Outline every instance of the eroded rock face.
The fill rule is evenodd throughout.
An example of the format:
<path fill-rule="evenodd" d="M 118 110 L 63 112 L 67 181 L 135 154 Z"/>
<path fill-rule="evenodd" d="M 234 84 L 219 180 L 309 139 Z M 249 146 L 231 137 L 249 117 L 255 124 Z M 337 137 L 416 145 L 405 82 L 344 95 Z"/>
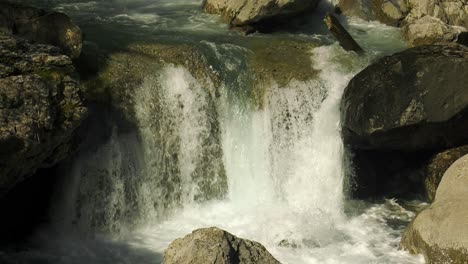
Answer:
<path fill-rule="evenodd" d="M 234 27 L 243 27 L 275 19 L 293 16 L 311 9 L 315 7 L 319 1 L 315 0 L 279 0 L 281 1 L 263 0 L 256 1 L 248 0 L 237 0 L 233 1 L 223 0 L 205 0 L 203 3 L 203 8 L 207 13 L 220 14 L 224 21 Z"/>
<path fill-rule="evenodd" d="M 81 52 L 82 44 L 82 34 L 80 29 L 69 17 L 64 14 L 56 12 L 49 12 L 39 9 L 6 2 L 0 3 L 0 31 L 9 34 L 14 34 L 35 42 L 57 46 L 61 48 L 65 54 L 74 59 L 78 58 Z"/>
<path fill-rule="evenodd" d="M 447 150 L 443 152 L 437 154 L 433 156 L 427 164 L 425 172 L 425 176 L 424 185 L 427 196 L 429 200 L 433 201 L 435 197 L 437 188 L 442 179 L 443 175 L 452 164 L 457 160 L 468 153 L 468 146 L 464 146 L 456 148 Z"/>
<path fill-rule="evenodd" d="M 86 116 L 87 110 L 80 96 L 78 80 L 74 78 L 75 71 L 70 58 L 60 53 L 59 48 L 43 45 L 33 45 L 23 40 L 0 33 L 0 196 L 40 168 L 48 167 L 65 158 L 71 152 L 73 145 L 73 134 Z"/>
<path fill-rule="evenodd" d="M 343 136 L 345 143 L 357 149 L 402 150 L 406 151 L 446 149 L 466 144 L 468 139 L 468 94 L 464 84 L 468 83 L 468 48 L 457 44 L 442 46 L 423 46 L 410 49 L 384 58 L 369 66 L 351 80 L 344 93 L 341 108 Z"/>
<path fill-rule="evenodd" d="M 468 258 L 468 227 L 467 223 L 468 215 L 468 208 L 466 205 L 468 202 L 468 156 L 466 155 L 454 163 L 447 171 L 444 175 L 437 191 L 434 203 L 429 207 L 421 212 L 404 232 L 401 243 L 402 247 L 414 254 L 424 254 L 427 263 L 465 263 Z"/>
<path fill-rule="evenodd" d="M 186 237 L 174 240 L 164 254 L 164 264 L 204 264 L 208 263 L 219 264 L 280 264 L 260 243 L 239 238 L 223 230 L 213 227 L 211 228 L 199 229 L 194 231 Z"/>

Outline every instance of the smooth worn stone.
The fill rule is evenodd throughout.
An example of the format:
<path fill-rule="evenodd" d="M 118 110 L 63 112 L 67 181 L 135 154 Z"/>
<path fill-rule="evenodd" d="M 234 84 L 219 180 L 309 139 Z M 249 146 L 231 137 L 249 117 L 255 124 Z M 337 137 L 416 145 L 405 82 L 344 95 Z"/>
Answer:
<path fill-rule="evenodd" d="M 446 171 L 438 188 L 434 203 L 426 209 L 419 213 L 412 223 L 406 229 L 402 237 L 401 246 L 413 254 L 423 254 L 428 264 L 444 263 L 465 264 L 468 259 L 468 208 L 466 205 L 468 202 L 468 154 L 459 159 Z"/>
<path fill-rule="evenodd" d="M 427 164 L 425 170 L 424 175 L 425 173 L 424 185 L 425 191 L 427 196 L 430 201 L 434 200 L 437 188 L 444 174 L 451 165 L 457 160 L 468 153 L 468 146 L 463 146 L 444 151 L 433 156 Z"/>

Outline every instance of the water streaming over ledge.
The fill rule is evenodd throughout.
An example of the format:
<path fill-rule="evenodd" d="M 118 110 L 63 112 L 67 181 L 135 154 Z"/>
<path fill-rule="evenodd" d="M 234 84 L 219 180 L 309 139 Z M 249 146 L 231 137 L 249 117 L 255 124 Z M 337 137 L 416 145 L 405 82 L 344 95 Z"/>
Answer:
<path fill-rule="evenodd" d="M 348 200 L 345 195 L 349 180 L 344 177 L 347 168 L 340 134 L 339 105 L 342 93 L 348 81 L 375 58 L 402 48 L 396 31 L 377 23 L 350 21 L 351 32 L 369 53 L 362 58 L 346 52 L 330 39 L 310 51 L 310 64 L 319 73 L 308 80 L 290 80 L 285 86 L 274 81 L 256 84 L 246 62 L 254 51 L 236 41 L 239 37 L 227 32 L 211 17 L 192 10 L 198 1 L 154 1 L 154 5 L 165 12 L 150 14 L 141 10 L 159 10 L 149 5 L 126 12 L 119 10 L 98 18 L 104 25 L 137 26 L 145 33 L 152 32 L 166 36 L 172 34 L 204 51 L 223 82 L 219 88 L 219 98 L 209 93 L 215 85 L 211 80 L 198 80 L 185 67 L 168 64 L 155 70 L 135 92 L 136 130 L 123 130 L 114 122 L 107 141 L 93 150 L 78 157 L 67 174 L 66 187 L 54 212 L 57 222 L 38 235 L 39 249 L 18 253 L 11 257 L 27 261 L 43 261 L 50 263 L 161 263 L 163 251 L 171 241 L 201 227 L 218 226 L 239 236 L 261 242 L 277 258 L 284 263 L 423 263 L 422 259 L 397 250 L 401 231 L 414 215 L 392 200 L 377 204 Z M 90 16 L 99 10 L 100 2 L 60 4 L 57 9 L 73 12 L 84 10 L 82 20 L 86 25 Z M 327 39 L 319 34 L 287 33 L 279 37 L 304 38 L 308 41 Z M 252 92 L 259 84 L 264 91 L 260 108 Z M 260 36 L 261 41 L 269 41 L 269 37 Z M 167 32 L 173 26 L 174 32 Z"/>

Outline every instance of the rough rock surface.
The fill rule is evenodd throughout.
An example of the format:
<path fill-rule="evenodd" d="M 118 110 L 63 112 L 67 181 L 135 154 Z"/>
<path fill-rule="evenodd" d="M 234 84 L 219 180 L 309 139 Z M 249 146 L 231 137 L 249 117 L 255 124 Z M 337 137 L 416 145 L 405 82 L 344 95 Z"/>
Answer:
<path fill-rule="evenodd" d="M 439 19 L 429 16 L 425 16 L 421 18 L 411 22 L 402 28 L 403 35 L 410 45 L 412 46 L 429 45 L 437 43 L 459 42 L 459 37 L 461 37 L 463 32 L 467 32 L 465 28 L 460 26 L 452 26 L 445 23 Z"/>
<path fill-rule="evenodd" d="M 281 0 L 277 1 L 269 0 L 260 0 L 256 1 L 248 0 L 205 0 L 203 3 L 203 8 L 207 13 L 220 14 L 224 21 L 235 27 L 241 27 L 251 25 L 269 20 L 291 16 L 304 12 L 315 7 L 319 1 L 315 0 Z"/>
<path fill-rule="evenodd" d="M 408 226 L 403 235 L 401 245 L 405 249 L 409 250 L 412 254 L 424 254 L 427 263 L 451 263 L 464 264 L 468 259 L 468 208 L 466 205 L 468 202 L 468 155 L 465 155 L 454 163 L 447 171 L 444 175 L 437 191 L 434 203 L 426 209 L 419 213 L 413 222 Z"/>
<path fill-rule="evenodd" d="M 70 58 L 60 53 L 60 48 L 38 44 L 34 45 L 20 39 L 0 33 L 0 196 L 40 168 L 50 166 L 67 156 L 71 150 L 73 134 L 75 130 L 86 116 L 87 110 L 80 97 L 78 81 L 73 77 L 75 72 Z"/>
<path fill-rule="evenodd" d="M 356 149 L 401 150 L 408 151 L 445 149 L 463 145 L 468 142 L 468 97 L 466 84 L 468 80 L 468 48 L 457 44 L 444 45 L 422 46 L 410 49 L 384 58 L 369 66 L 351 80 L 343 95 L 341 109 L 342 130 L 344 141 Z"/>
<path fill-rule="evenodd" d="M 411 11 L 405 19 L 405 25 L 403 28 L 403 35 L 408 41 L 411 46 L 426 45 L 442 42 L 459 42 L 460 34 L 467 31 L 468 27 L 468 2 L 464 0 L 409 0 L 408 3 L 410 7 Z"/>
<path fill-rule="evenodd" d="M 186 237 L 174 240 L 164 254 L 164 264 L 206 264 L 210 263 L 215 264 L 280 264 L 260 243 L 239 238 L 223 230 L 213 227 L 212 228 L 200 229 L 194 231 Z"/>
<path fill-rule="evenodd" d="M 424 185 L 427 196 L 429 200 L 433 201 L 435 197 L 437 188 L 442 179 L 444 174 L 451 165 L 457 160 L 468 153 L 468 146 L 463 146 L 456 148 L 447 150 L 443 152 L 437 154 L 433 156 L 427 164 L 425 171 Z"/>
<path fill-rule="evenodd" d="M 9 34 L 14 34 L 35 42 L 39 43 L 52 45 L 60 47 L 64 53 L 73 59 L 78 58 L 80 54 L 82 46 L 82 34 L 80 29 L 69 17 L 64 14 L 56 12 L 49 12 L 39 9 L 6 2 L 0 2 L 0 31 Z"/>
<path fill-rule="evenodd" d="M 411 11 L 405 20 L 409 21 L 413 21 L 421 18 L 428 15 L 429 16 L 439 19 L 443 22 L 449 25 L 462 26 L 468 29 L 468 2 L 465 0 L 408 0 Z"/>

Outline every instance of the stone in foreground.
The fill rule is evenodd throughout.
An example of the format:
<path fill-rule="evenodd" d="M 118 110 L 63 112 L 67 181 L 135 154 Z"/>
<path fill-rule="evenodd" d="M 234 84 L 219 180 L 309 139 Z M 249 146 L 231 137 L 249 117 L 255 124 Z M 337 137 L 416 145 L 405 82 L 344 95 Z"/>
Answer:
<path fill-rule="evenodd" d="M 447 171 L 444 175 L 437 191 L 434 203 L 429 207 L 421 212 L 404 232 L 402 239 L 401 246 L 413 254 L 423 254 L 427 263 L 441 263 L 464 264 L 468 259 L 468 207 L 466 206 L 468 203 L 468 155 L 466 155 L 454 163 Z"/>
<path fill-rule="evenodd" d="M 185 237 L 174 240 L 164 254 L 164 264 L 255 264 L 280 264 L 260 243 L 239 238 L 223 230 L 213 227 L 211 228 L 199 229 L 194 231 Z"/>
<path fill-rule="evenodd" d="M 433 201 L 435 197 L 437 188 L 441 181 L 444 174 L 447 170 L 454 162 L 468 153 L 468 145 L 463 146 L 447 150 L 432 156 L 425 169 L 424 187 L 427 197 L 431 201 Z"/>
<path fill-rule="evenodd" d="M 467 91 L 468 75 L 468 48 L 457 44 L 422 46 L 410 49 L 384 58 L 369 66 L 353 78 L 345 90 L 341 107 L 341 114 L 343 137 L 345 143 L 357 149 L 401 150 L 408 151 L 445 149 L 468 144 L 468 95 Z"/>

